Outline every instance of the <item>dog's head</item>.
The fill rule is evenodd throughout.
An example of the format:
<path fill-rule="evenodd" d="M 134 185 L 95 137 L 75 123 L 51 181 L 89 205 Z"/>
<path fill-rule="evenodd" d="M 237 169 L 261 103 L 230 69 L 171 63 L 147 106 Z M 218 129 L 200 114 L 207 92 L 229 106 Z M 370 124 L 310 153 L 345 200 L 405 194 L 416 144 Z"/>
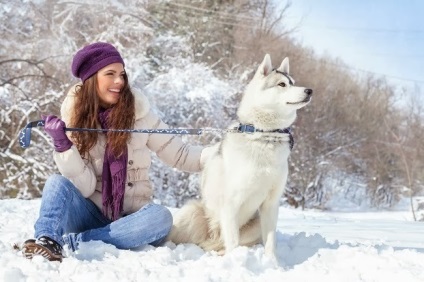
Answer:
<path fill-rule="evenodd" d="M 312 89 L 307 88 L 294 85 L 295 81 L 289 74 L 289 59 L 286 57 L 277 69 L 273 69 L 270 56 L 266 54 L 263 61 L 258 68 L 253 78 L 248 85 L 243 97 L 237 113 L 241 123 L 253 124 L 256 127 L 265 130 L 271 130 L 290 126 L 294 121 L 296 117 L 296 110 L 301 108 L 307 105 L 311 99 L 312 93 Z"/>

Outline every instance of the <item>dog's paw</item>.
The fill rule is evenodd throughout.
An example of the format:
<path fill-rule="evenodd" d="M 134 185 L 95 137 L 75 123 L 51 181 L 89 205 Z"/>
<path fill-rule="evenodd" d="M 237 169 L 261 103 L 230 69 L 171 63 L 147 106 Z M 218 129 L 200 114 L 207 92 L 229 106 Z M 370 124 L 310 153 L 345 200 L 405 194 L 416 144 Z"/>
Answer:
<path fill-rule="evenodd" d="M 226 254 L 225 249 L 221 249 L 221 250 L 216 251 L 217 255 L 222 256 L 224 256 Z"/>
<path fill-rule="evenodd" d="M 266 258 L 270 260 L 270 262 L 276 266 L 279 264 L 278 259 L 274 251 L 270 250 L 265 250 L 265 253 L 264 254 Z"/>

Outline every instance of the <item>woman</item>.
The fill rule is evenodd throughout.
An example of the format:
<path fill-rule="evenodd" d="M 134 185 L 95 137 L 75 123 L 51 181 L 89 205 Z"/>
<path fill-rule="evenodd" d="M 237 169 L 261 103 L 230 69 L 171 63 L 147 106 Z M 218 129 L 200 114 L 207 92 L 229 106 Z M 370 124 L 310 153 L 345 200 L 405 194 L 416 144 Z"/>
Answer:
<path fill-rule="evenodd" d="M 150 151 L 154 152 L 163 161 L 172 167 L 191 172 L 198 172 L 201 168 L 200 161 L 202 147 L 188 146 L 177 136 L 160 134 L 120 133 L 73 132 L 65 135 L 64 127 L 129 129 L 134 128 L 169 128 L 151 111 L 147 98 L 138 91 L 130 88 L 124 68 L 125 64 L 118 51 L 111 44 L 99 42 L 87 46 L 77 52 L 72 61 L 72 72 L 74 76 L 81 79 L 82 83 L 70 90 L 61 107 L 61 119 L 52 115 L 44 117 L 46 133 L 52 137 L 55 149 L 54 158 L 61 175 L 53 175 L 47 181 L 44 187 L 39 217 L 35 224 L 35 239 L 24 241 L 23 252 L 28 259 L 39 253 L 49 260 L 63 260 L 63 246 L 67 245 L 73 251 L 77 249 L 79 243 L 94 240 L 100 240 L 122 249 L 130 249 L 149 244 L 157 246 L 162 243 L 172 227 L 172 216 L 167 208 L 151 202 L 152 190 L 148 175 L 148 171 L 151 163 Z"/>

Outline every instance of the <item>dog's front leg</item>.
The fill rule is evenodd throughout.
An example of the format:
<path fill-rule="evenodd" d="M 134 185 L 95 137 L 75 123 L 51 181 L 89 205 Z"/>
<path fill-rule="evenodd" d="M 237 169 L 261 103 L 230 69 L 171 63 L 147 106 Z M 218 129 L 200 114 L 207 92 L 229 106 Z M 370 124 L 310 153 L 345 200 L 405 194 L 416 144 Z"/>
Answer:
<path fill-rule="evenodd" d="M 224 242 L 225 250 L 225 254 L 231 251 L 239 245 L 239 229 L 236 216 L 237 214 L 237 210 L 233 208 L 230 204 L 226 204 L 222 209 L 220 215 L 221 235 Z"/>
<path fill-rule="evenodd" d="M 260 217 L 262 233 L 262 239 L 264 244 L 265 254 L 273 260 L 277 261 L 275 249 L 276 249 L 276 229 L 278 217 L 278 203 L 279 197 L 272 196 L 270 195 L 263 203 L 260 208 Z"/>

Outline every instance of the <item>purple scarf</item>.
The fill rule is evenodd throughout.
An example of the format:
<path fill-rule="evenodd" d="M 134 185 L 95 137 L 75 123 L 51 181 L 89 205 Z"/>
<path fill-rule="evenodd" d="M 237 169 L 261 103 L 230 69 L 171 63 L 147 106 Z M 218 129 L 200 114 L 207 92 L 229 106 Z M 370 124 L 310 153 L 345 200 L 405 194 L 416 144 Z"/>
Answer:
<path fill-rule="evenodd" d="M 124 197 L 128 157 L 128 150 L 126 149 L 121 156 L 115 157 L 108 143 L 105 150 L 102 177 L 102 199 L 103 209 L 102 211 L 105 216 L 114 220 L 118 219 L 119 215 L 123 210 L 123 201 Z M 99 120 L 103 129 L 109 128 L 107 121 L 111 111 L 111 109 L 106 109 L 108 110 L 101 109 L 99 113 Z"/>

